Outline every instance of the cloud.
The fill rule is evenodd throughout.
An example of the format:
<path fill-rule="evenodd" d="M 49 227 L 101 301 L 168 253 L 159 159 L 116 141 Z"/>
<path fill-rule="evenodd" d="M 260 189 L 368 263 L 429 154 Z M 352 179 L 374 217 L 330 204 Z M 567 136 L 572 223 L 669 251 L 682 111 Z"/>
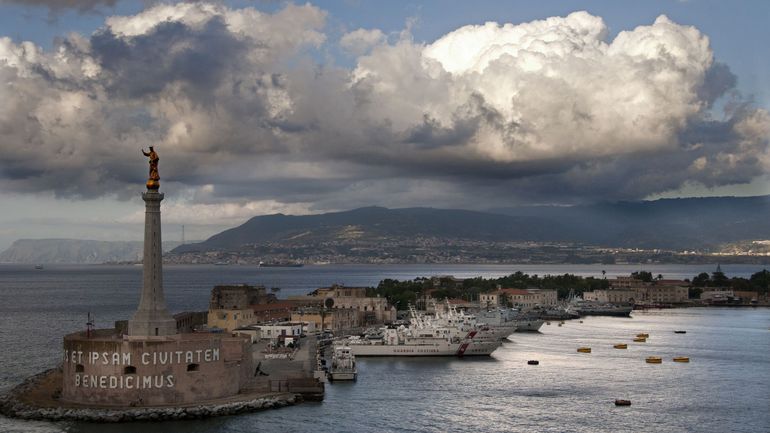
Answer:
<path fill-rule="evenodd" d="M 0 37 L 0 189 L 25 193 L 51 192 L 67 198 L 133 197 L 142 186 L 147 164 L 138 149 L 154 143 L 161 156 L 160 171 L 164 189 L 185 198 L 176 217 L 242 218 L 250 212 L 301 212 L 342 209 L 361 205 L 495 207 L 517 202 L 549 203 L 641 198 L 694 184 L 712 187 L 750 182 L 770 170 L 770 116 L 735 93 L 736 78 L 727 65 L 715 61 L 707 37 L 694 27 L 679 25 L 662 15 L 651 24 L 624 31 L 610 41 L 604 20 L 584 12 L 519 24 L 489 23 L 459 28 L 430 43 L 415 41 L 407 30 L 390 40 L 378 29 L 359 29 L 343 35 L 338 44 L 357 56 L 353 68 L 318 62 L 316 54 L 330 44 L 325 33 L 326 12 L 311 5 L 288 5 L 272 14 L 250 8 L 232 9 L 219 3 L 158 4 L 136 15 L 111 17 L 92 35 L 68 34 L 50 50 Z"/>
<path fill-rule="evenodd" d="M 346 51 L 357 56 L 365 53 L 375 46 L 385 42 L 386 38 L 385 34 L 380 29 L 373 29 L 369 30 L 361 28 L 345 34 L 340 38 L 340 46 Z"/>
<path fill-rule="evenodd" d="M 118 0 L 0 0 L 0 3 L 15 4 L 26 6 L 41 7 L 46 7 L 52 12 L 59 12 L 68 9 L 74 9 L 82 13 L 94 11 L 102 7 L 112 7 L 116 4 Z"/>

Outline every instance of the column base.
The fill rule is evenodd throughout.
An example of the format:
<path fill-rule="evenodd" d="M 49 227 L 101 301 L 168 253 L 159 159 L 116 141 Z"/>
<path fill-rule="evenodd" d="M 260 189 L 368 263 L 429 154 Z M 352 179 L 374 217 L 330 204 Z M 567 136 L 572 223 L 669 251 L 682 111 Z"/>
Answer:
<path fill-rule="evenodd" d="M 176 320 L 164 311 L 136 311 L 134 316 L 128 322 L 128 336 L 158 336 L 173 335 L 177 333 L 176 324 Z"/>

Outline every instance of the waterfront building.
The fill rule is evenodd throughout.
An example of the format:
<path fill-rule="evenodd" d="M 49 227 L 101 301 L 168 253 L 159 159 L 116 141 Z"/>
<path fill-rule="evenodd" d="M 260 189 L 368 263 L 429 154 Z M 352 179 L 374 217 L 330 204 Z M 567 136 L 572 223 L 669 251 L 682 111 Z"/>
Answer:
<path fill-rule="evenodd" d="M 336 331 L 357 328 L 363 326 L 359 320 L 359 310 L 351 308 L 311 308 L 299 309 L 291 314 L 291 322 L 306 322 L 311 323 L 314 328 L 321 331 L 325 330 Z"/>
<path fill-rule="evenodd" d="M 287 322 L 279 322 L 262 324 L 255 326 L 260 332 L 260 339 L 265 339 L 274 340 L 281 336 L 294 336 L 298 338 L 303 334 L 303 323 L 299 322 L 293 322 L 289 321 Z"/>
<path fill-rule="evenodd" d="M 313 300 L 320 301 L 325 303 L 327 299 L 331 299 L 333 304 L 332 308 L 353 309 L 358 317 L 355 320 L 358 327 L 391 322 L 396 319 L 396 309 L 388 303 L 387 299 L 380 297 L 370 297 L 366 295 L 367 289 L 363 287 L 348 287 L 340 285 L 333 285 L 332 287 L 320 288 L 303 297 L 292 297 L 291 300 Z"/>
<path fill-rule="evenodd" d="M 526 289 L 504 288 L 499 288 L 494 292 L 481 293 L 479 296 L 480 307 L 485 308 L 496 307 L 502 305 L 510 304 L 515 307 L 528 310 L 538 307 L 549 307 L 557 305 L 558 301 L 557 291 L 549 289 Z"/>
<path fill-rule="evenodd" d="M 614 279 L 609 280 L 610 287 L 614 289 L 629 288 L 636 288 L 641 287 L 645 284 L 644 281 L 635 278 L 631 276 L 619 276 Z"/>
<path fill-rule="evenodd" d="M 265 286 L 252 286 L 244 284 L 242 285 L 224 285 L 216 286 L 212 289 L 208 315 L 208 327 L 213 328 L 219 328 L 229 331 L 256 323 L 258 319 L 255 315 L 253 305 L 268 305 L 276 301 L 275 295 L 267 293 Z"/>
<path fill-rule="evenodd" d="M 655 284 L 637 288 L 635 290 L 637 294 L 637 302 L 643 302 L 659 304 L 675 304 L 688 302 L 689 296 L 689 289 L 686 282 L 685 285 L 667 285 L 655 283 Z"/>
<path fill-rule="evenodd" d="M 601 290 L 588 291 L 583 293 L 583 299 L 587 301 L 593 301 L 603 303 L 612 303 L 621 304 L 634 303 L 638 296 L 637 291 L 633 289 L 603 289 Z"/>
<path fill-rule="evenodd" d="M 207 326 L 212 329 L 216 328 L 231 331 L 237 328 L 250 325 L 255 323 L 255 318 L 253 310 L 250 308 L 246 308 L 242 309 L 225 309 L 209 310 Z"/>
<path fill-rule="evenodd" d="M 313 302 L 302 302 L 287 300 L 281 300 L 281 301 L 265 304 L 259 304 L 251 305 L 255 322 L 256 323 L 260 323 L 278 321 L 286 321 L 290 320 L 293 312 L 300 308 L 306 308 L 312 306 L 317 307 L 321 307 L 321 301 Z"/>

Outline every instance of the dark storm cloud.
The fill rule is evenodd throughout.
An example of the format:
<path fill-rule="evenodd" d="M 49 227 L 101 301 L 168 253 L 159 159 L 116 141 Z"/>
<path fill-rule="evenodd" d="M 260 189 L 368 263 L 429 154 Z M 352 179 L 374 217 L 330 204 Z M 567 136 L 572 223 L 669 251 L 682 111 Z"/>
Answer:
<path fill-rule="evenodd" d="M 69 9 L 73 9 L 82 13 L 94 11 L 102 7 L 112 7 L 116 4 L 118 0 L 0 0 L 0 3 L 15 4 L 26 6 L 41 7 L 45 7 L 53 12 L 57 12 Z"/>
<path fill-rule="evenodd" d="M 117 37 L 110 29 L 104 29 L 96 33 L 90 40 L 93 53 L 109 80 L 108 89 L 124 98 L 140 98 L 161 92 L 169 83 L 185 83 L 184 93 L 199 102 L 212 103 L 210 92 L 220 84 L 223 74 L 240 66 L 239 61 L 249 48 L 244 42 L 237 39 L 228 29 L 220 17 L 213 17 L 197 30 L 179 22 L 164 22 L 159 24 L 148 33 L 130 38 Z"/>

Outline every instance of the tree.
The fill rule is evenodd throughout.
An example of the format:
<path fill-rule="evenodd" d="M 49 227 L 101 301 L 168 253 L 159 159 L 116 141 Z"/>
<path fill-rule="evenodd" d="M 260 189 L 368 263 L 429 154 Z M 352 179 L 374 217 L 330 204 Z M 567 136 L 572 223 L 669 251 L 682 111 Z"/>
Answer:
<path fill-rule="evenodd" d="M 631 276 L 636 279 L 640 280 L 644 282 L 652 282 L 653 278 L 653 276 L 651 272 L 645 271 L 639 271 L 631 273 Z"/>
<path fill-rule="evenodd" d="M 692 286 L 697 287 L 705 287 L 709 285 L 710 279 L 709 275 L 707 273 L 703 272 L 693 278 L 692 282 Z"/>
<path fill-rule="evenodd" d="M 766 294 L 770 291 L 770 273 L 767 269 L 763 269 L 763 270 L 756 273 L 752 274 L 749 280 L 753 289 L 761 293 Z"/>
<path fill-rule="evenodd" d="M 729 284 L 729 280 L 724 273 L 718 270 L 712 273 L 711 278 L 711 287 L 727 287 Z"/>

